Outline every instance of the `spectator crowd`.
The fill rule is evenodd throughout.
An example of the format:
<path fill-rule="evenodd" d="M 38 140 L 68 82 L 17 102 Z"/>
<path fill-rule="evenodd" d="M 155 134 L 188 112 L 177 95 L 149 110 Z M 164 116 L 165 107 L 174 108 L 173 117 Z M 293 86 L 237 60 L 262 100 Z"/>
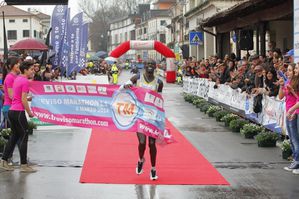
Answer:
<path fill-rule="evenodd" d="M 223 60 L 215 56 L 211 56 L 207 59 L 204 59 L 196 62 L 192 57 L 182 63 L 180 69 L 185 77 L 200 78 L 207 78 L 212 81 L 216 82 L 216 85 L 223 84 L 229 85 L 232 89 L 238 89 L 249 94 L 265 94 L 269 96 L 277 96 L 279 91 L 279 79 L 284 77 L 286 81 L 289 64 L 294 71 L 293 58 L 293 49 L 284 54 L 283 55 L 279 49 L 268 50 L 267 56 L 255 55 L 244 57 L 240 60 L 237 60 L 235 54 L 226 55 Z"/>

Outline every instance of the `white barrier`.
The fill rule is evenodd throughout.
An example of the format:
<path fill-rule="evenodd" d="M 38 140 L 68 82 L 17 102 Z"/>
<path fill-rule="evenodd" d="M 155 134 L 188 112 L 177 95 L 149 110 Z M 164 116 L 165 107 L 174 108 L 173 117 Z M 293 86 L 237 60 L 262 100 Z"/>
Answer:
<path fill-rule="evenodd" d="M 183 83 L 183 91 L 197 96 L 202 97 L 215 104 L 218 104 L 251 120 L 262 125 L 271 130 L 280 133 L 284 129 L 285 131 L 285 112 L 284 108 L 285 106 L 284 102 L 268 96 L 263 96 L 263 111 L 258 114 L 254 113 L 253 108 L 253 96 L 249 96 L 245 93 L 241 93 L 240 89 L 232 89 L 230 86 L 222 84 L 215 88 L 214 89 L 215 83 L 202 78 L 191 78 L 185 77 Z"/>
<path fill-rule="evenodd" d="M 108 77 L 107 75 L 88 75 L 84 76 L 82 75 L 78 75 L 77 77 L 76 75 L 76 80 L 63 80 L 63 82 L 69 82 L 82 83 L 99 84 L 109 84 Z"/>

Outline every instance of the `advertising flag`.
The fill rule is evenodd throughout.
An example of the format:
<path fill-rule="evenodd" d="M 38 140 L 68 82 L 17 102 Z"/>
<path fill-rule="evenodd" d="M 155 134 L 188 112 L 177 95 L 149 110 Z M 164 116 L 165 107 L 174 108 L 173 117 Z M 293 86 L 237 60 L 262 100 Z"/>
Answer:
<path fill-rule="evenodd" d="M 80 51 L 80 62 L 79 66 L 77 70 L 78 72 L 83 68 L 84 68 L 86 60 L 86 54 L 88 50 L 87 46 L 88 42 L 88 23 L 84 23 L 86 24 L 83 24 L 81 34 Z"/>
<path fill-rule="evenodd" d="M 67 5 L 58 5 L 54 8 L 51 21 L 52 32 L 51 36 L 51 40 L 50 45 L 51 45 L 53 49 L 52 50 L 55 54 L 52 65 L 53 65 L 53 68 L 57 67 L 59 65 L 60 61 L 61 54 L 62 50 L 63 38 L 64 37 L 67 23 L 67 13 L 68 9 Z"/>
<path fill-rule="evenodd" d="M 81 30 L 83 22 L 83 14 L 84 13 L 80 12 L 73 17 L 69 24 L 68 29 L 67 42 L 69 46 L 69 58 L 67 68 L 67 76 L 70 76 L 76 69 L 79 66 L 80 62 L 80 52 L 81 34 Z"/>
<path fill-rule="evenodd" d="M 68 36 L 70 20 L 70 8 L 68 8 L 67 16 L 65 34 L 64 32 L 63 41 L 61 55 L 60 59 L 61 73 L 63 75 L 67 68 L 68 62 L 69 53 L 70 49 L 68 43 Z"/>

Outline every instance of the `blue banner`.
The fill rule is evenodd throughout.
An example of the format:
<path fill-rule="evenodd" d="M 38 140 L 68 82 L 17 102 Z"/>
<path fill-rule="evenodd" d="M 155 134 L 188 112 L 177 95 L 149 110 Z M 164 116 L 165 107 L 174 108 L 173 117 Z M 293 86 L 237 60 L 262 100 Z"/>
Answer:
<path fill-rule="evenodd" d="M 60 61 L 61 71 L 62 76 L 66 70 L 68 63 L 68 59 L 70 48 L 68 44 L 68 32 L 70 21 L 70 9 L 69 7 L 67 14 L 67 23 L 65 33 L 63 39 L 62 49 Z"/>
<path fill-rule="evenodd" d="M 63 41 L 67 24 L 67 13 L 68 9 L 67 5 L 58 5 L 54 8 L 51 21 L 52 32 L 51 36 L 51 40 L 50 45 L 53 47 L 52 52 L 56 53 L 55 54 L 52 65 L 53 65 L 54 68 L 58 66 L 60 62 L 61 53 Z"/>
<path fill-rule="evenodd" d="M 78 72 L 83 68 L 85 67 L 86 58 L 86 54 L 88 50 L 87 43 L 88 45 L 88 23 L 84 23 L 86 24 L 83 24 L 81 34 L 80 51 L 80 63 L 78 68 L 77 69 Z"/>
<path fill-rule="evenodd" d="M 67 69 L 67 76 L 70 76 L 72 72 L 76 70 L 76 69 L 79 65 L 80 61 L 80 56 L 81 30 L 83 22 L 83 12 L 76 14 L 72 19 L 68 27 L 68 44 L 70 49 L 69 56 L 68 64 Z"/>

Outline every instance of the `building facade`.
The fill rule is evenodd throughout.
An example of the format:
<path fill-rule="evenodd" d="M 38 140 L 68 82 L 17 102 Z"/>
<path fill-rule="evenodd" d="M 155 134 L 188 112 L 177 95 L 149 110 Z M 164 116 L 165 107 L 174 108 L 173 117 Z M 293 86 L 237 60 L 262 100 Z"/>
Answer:
<path fill-rule="evenodd" d="M 20 9 L 13 6 L 4 6 L 0 8 L 0 12 L 4 11 L 5 19 L 6 31 L 8 46 L 9 47 L 16 43 L 18 41 L 27 38 L 34 38 L 43 41 L 46 36 L 48 30 L 50 26 L 50 16 L 44 14 L 36 11 L 32 12 L 28 12 Z M 3 54 L 4 43 L 3 32 L 3 20 L 0 20 L 0 54 Z"/>
<path fill-rule="evenodd" d="M 207 18 L 202 24 L 205 28 L 215 28 L 217 35 L 217 53 L 219 57 L 223 57 L 227 54 L 234 52 L 238 58 L 241 58 L 247 54 L 257 54 L 266 55 L 267 50 L 278 48 L 280 49 L 282 53 L 287 51 L 293 48 L 293 29 L 294 25 L 293 14 L 293 0 L 252 0 L 240 3 L 227 10 L 217 13 L 211 17 Z M 235 37 L 234 41 L 231 40 Z"/>
<path fill-rule="evenodd" d="M 203 28 L 201 23 L 216 14 L 232 7 L 237 4 L 241 3 L 245 0 L 190 0 L 186 2 L 184 8 L 185 28 L 185 33 L 184 37 L 187 41 L 187 46 L 189 42 L 189 32 L 200 32 L 203 36 L 203 43 L 200 45 L 189 45 L 189 56 L 194 57 L 198 60 L 203 58 L 207 58 L 211 55 L 216 55 L 216 35 L 217 33 L 214 27 L 209 27 Z"/>
<path fill-rule="evenodd" d="M 129 40 L 135 40 L 136 38 L 136 24 L 140 22 L 140 17 L 136 15 L 130 15 L 125 17 L 111 22 L 110 25 L 110 29 L 108 33 L 108 39 L 109 37 L 108 44 L 108 52 L 112 51 L 115 48 L 122 43 Z M 123 59 L 134 59 L 135 57 L 135 51 L 133 50 L 128 51 L 123 57 Z"/>

